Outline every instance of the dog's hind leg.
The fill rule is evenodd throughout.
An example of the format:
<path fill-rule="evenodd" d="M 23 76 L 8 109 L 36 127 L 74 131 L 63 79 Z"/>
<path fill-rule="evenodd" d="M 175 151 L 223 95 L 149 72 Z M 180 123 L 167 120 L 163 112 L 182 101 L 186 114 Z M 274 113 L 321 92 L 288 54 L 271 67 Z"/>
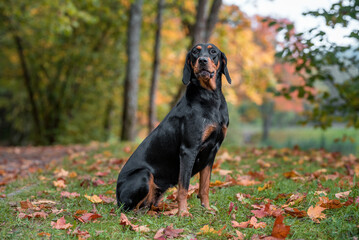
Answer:
<path fill-rule="evenodd" d="M 157 187 L 154 182 L 153 175 L 146 169 L 142 169 L 132 173 L 125 179 L 119 179 L 117 183 L 116 195 L 117 199 L 117 203 L 119 207 L 123 207 L 124 210 L 131 210 L 135 208 L 137 209 L 144 206 L 149 206 L 154 203 L 156 194 Z"/>

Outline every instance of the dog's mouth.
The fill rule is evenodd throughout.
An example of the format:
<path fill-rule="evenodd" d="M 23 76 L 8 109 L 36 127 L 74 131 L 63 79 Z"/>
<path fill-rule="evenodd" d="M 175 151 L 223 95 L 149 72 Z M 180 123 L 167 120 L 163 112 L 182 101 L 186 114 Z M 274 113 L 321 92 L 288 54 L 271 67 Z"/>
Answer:
<path fill-rule="evenodd" d="M 200 71 L 196 73 L 196 76 L 199 78 L 201 78 L 205 80 L 209 80 L 209 79 L 213 78 L 214 74 L 215 76 L 215 71 L 211 72 L 209 70 L 205 69 L 201 69 Z"/>

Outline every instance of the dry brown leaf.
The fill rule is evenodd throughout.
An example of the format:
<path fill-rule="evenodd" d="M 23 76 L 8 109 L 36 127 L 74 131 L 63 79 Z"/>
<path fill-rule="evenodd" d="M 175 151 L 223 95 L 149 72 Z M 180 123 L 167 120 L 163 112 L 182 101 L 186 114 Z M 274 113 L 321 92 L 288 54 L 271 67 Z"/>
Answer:
<path fill-rule="evenodd" d="M 335 196 L 335 197 L 340 199 L 343 198 L 347 198 L 351 192 L 351 190 L 348 190 L 350 191 L 336 193 Z"/>
<path fill-rule="evenodd" d="M 337 199 L 331 200 L 330 201 L 328 197 L 319 197 L 320 201 L 318 203 L 321 207 L 329 209 L 333 209 L 340 208 L 344 205 Z"/>
<path fill-rule="evenodd" d="M 288 235 L 290 231 L 290 226 L 286 226 L 283 222 L 284 218 L 283 215 L 279 215 L 276 219 L 273 227 L 271 236 L 280 239 L 285 239 Z"/>
<path fill-rule="evenodd" d="M 284 208 L 285 213 L 286 213 L 294 217 L 301 218 L 307 216 L 307 212 L 305 211 L 301 211 L 296 208 L 292 208 L 286 207 L 288 208 Z"/>
<path fill-rule="evenodd" d="M 26 201 L 20 201 L 20 205 L 22 209 L 30 209 L 34 208 L 33 204 L 27 199 Z"/>
<path fill-rule="evenodd" d="M 183 229 L 175 229 L 173 228 L 173 224 L 170 225 L 165 228 L 160 228 L 157 232 L 154 237 L 154 239 L 159 240 L 170 238 L 176 238 L 180 236 L 180 232 L 181 233 L 185 230 Z"/>

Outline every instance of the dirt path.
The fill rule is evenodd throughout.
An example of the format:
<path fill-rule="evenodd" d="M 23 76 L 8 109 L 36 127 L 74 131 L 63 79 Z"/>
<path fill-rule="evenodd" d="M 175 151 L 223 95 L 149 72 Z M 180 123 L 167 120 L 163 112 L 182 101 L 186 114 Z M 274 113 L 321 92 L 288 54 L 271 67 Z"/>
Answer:
<path fill-rule="evenodd" d="M 47 169 L 51 164 L 55 164 L 60 162 L 63 158 L 72 154 L 86 151 L 85 152 L 96 149 L 99 145 L 90 145 L 86 146 L 82 145 L 75 145 L 65 146 L 57 145 L 55 146 L 47 146 L 35 147 L 31 146 L 23 147 L 0 147 L 0 186 L 3 186 L 12 181 L 20 177 L 24 177 L 41 169 Z"/>

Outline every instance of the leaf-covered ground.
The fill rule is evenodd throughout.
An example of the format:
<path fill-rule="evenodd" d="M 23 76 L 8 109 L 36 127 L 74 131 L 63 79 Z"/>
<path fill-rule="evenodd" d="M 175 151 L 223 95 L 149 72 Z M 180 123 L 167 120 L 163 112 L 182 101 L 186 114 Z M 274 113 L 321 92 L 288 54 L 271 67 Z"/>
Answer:
<path fill-rule="evenodd" d="M 62 163 L 52 167 L 38 170 L 24 178 L 19 177 L 16 181 L 3 183 L 0 194 L 0 239 L 168 239 L 172 238 L 187 239 L 358 239 L 359 233 L 359 159 L 354 155 L 344 156 L 337 153 L 329 153 L 322 151 L 304 152 L 297 148 L 276 150 L 272 149 L 222 149 L 217 156 L 211 180 L 210 203 L 213 210 L 209 211 L 204 209 L 197 198 L 198 177 L 192 178 L 189 194 L 189 208 L 193 218 L 180 218 L 176 216 L 176 188 L 170 189 L 159 206 L 134 212 L 123 212 L 114 204 L 116 179 L 119 171 L 134 149 L 134 145 L 108 145 L 92 151 L 71 153 Z"/>

